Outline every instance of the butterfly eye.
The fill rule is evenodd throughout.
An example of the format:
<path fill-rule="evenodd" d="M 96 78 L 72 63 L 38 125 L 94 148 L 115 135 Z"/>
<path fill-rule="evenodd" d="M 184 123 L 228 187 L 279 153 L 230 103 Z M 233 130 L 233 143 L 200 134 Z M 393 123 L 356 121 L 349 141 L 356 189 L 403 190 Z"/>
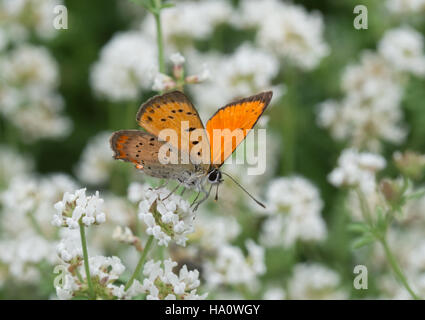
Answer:
<path fill-rule="evenodd" d="M 214 183 L 221 182 L 221 172 L 218 170 L 215 169 L 211 171 L 208 176 L 208 179 L 210 183 Z"/>

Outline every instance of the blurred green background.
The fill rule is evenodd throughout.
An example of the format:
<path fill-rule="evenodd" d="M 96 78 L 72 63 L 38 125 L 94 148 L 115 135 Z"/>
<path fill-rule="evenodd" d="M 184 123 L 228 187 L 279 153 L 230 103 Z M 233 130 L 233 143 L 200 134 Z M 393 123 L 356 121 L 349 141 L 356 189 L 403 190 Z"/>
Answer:
<path fill-rule="evenodd" d="M 316 125 L 317 105 L 328 98 L 340 98 L 343 94 L 341 88 L 341 75 L 347 64 L 359 62 L 360 53 L 366 49 L 376 50 L 376 45 L 387 29 L 407 23 L 425 35 L 425 20 L 422 16 L 390 16 L 380 0 L 360 1 L 368 7 L 369 29 L 357 31 L 353 26 L 353 8 L 360 2 L 355 0 L 327 0 L 317 1 L 299 0 L 292 3 L 304 6 L 308 11 L 317 10 L 323 14 L 325 26 L 324 36 L 331 49 L 330 54 L 322 60 L 318 67 L 311 71 L 302 71 L 290 65 L 285 65 L 274 80 L 274 84 L 285 84 L 286 92 L 269 112 L 270 120 L 268 129 L 279 136 L 281 143 L 276 176 L 302 175 L 317 186 L 324 203 L 322 214 L 327 225 L 328 235 L 326 241 L 320 244 L 297 244 L 291 249 L 274 248 L 268 251 L 266 257 L 268 271 L 265 280 L 279 278 L 281 274 L 289 273 L 294 263 L 312 260 L 322 263 L 337 271 L 350 289 L 353 277 L 352 268 L 347 267 L 355 264 L 351 248 L 352 234 L 347 232 L 346 226 L 350 218 L 343 205 L 346 193 L 335 188 L 327 181 L 327 177 L 334 167 L 340 153 L 347 145 L 343 142 L 335 142 L 326 130 Z M 118 3 L 127 0 L 67 0 L 63 2 L 68 9 L 68 30 L 62 30 L 51 40 L 41 40 L 33 36 L 30 41 L 46 46 L 59 64 L 60 76 L 59 92 L 65 99 L 65 112 L 73 121 L 73 131 L 68 137 L 58 140 L 43 139 L 30 144 L 24 143 L 18 139 L 16 129 L 0 116 L 0 144 L 7 144 L 26 154 L 32 155 L 35 160 L 35 171 L 44 174 L 56 172 L 63 172 L 74 175 L 76 165 L 89 139 L 101 131 L 136 128 L 135 113 L 140 104 L 156 92 L 145 90 L 138 100 L 114 103 L 95 97 L 89 81 L 90 68 L 97 59 L 102 48 L 117 32 L 129 30 L 148 13 L 142 8 L 131 3 L 123 7 L 131 9 L 127 12 Z M 409 128 L 409 134 L 402 148 L 425 152 L 425 79 L 413 77 L 407 83 L 402 102 L 403 116 Z M 255 30 L 239 30 L 229 24 L 220 24 L 209 39 L 195 40 L 195 47 L 202 51 L 218 50 L 225 53 L 233 53 L 241 43 L 255 38 Z M 126 176 L 120 173 L 120 181 L 112 186 L 104 185 L 103 190 L 112 189 L 116 194 L 123 195 L 127 192 Z M 351 297 L 373 296 L 377 292 L 371 276 L 368 292 L 351 289 Z M 381 154 L 388 159 L 401 147 L 385 142 Z M 247 223 L 240 240 L 250 233 L 251 223 L 241 218 L 241 224 Z M 397 173 L 391 163 L 383 174 L 393 176 Z M 14 293 L 9 292 L 2 297 L 22 297 L 19 290 Z M 120 170 L 134 170 L 123 163 Z M 231 2 L 236 8 L 241 1 L 236 0 Z M 125 111 L 120 111 L 116 104 L 122 104 Z M 47 297 L 42 291 L 37 297 Z"/>

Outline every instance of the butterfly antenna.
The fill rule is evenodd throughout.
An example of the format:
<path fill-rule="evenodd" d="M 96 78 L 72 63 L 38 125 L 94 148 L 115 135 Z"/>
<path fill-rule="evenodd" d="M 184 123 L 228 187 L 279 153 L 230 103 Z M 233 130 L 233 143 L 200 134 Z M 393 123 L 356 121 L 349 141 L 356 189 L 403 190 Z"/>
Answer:
<path fill-rule="evenodd" d="M 265 205 L 256 199 L 241 185 L 232 177 L 228 174 L 224 172 L 222 172 L 223 174 L 227 176 L 238 186 L 252 199 L 259 205 L 264 208 L 266 208 Z"/>
<path fill-rule="evenodd" d="M 215 201 L 219 200 L 218 199 L 218 193 L 219 185 L 217 184 L 216 190 Z"/>

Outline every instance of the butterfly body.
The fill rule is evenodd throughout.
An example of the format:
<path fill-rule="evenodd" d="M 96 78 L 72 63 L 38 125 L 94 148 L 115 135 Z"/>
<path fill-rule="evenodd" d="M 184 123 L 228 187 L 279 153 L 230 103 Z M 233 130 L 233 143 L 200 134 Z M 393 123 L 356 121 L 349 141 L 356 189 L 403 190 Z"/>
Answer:
<path fill-rule="evenodd" d="M 257 95 L 233 102 L 218 110 L 208 122 L 205 129 L 196 109 L 186 96 L 178 91 L 168 93 L 153 97 L 141 106 L 135 120 L 147 131 L 133 130 L 122 130 L 114 132 L 110 139 L 110 144 L 114 154 L 114 158 L 133 163 L 137 168 L 150 176 L 167 180 L 175 180 L 183 187 L 205 193 L 205 197 L 198 202 L 197 206 L 207 198 L 213 185 L 217 185 L 223 181 L 220 168 L 223 163 L 243 140 L 262 114 L 270 101 L 272 96 L 272 92 L 264 92 Z M 227 139 L 215 134 L 220 130 L 240 133 L 239 137 Z M 204 186 L 210 184 L 210 188 L 206 190 Z"/>

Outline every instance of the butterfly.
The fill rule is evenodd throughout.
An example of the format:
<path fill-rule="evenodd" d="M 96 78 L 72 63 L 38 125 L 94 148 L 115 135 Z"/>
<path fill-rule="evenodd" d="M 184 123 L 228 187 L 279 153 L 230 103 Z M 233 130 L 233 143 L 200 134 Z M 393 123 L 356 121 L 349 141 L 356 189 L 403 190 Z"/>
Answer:
<path fill-rule="evenodd" d="M 264 207 L 262 203 L 255 199 L 235 180 L 229 175 L 219 170 L 224 162 L 234 151 L 254 126 L 265 110 L 272 98 L 272 92 L 268 91 L 232 102 L 219 109 L 208 121 L 205 128 L 197 111 L 185 94 L 179 91 L 175 91 L 155 96 L 142 104 L 136 116 L 136 122 L 147 131 L 135 130 L 120 130 L 113 133 L 110 139 L 110 145 L 114 153 L 113 158 L 133 163 L 135 167 L 150 176 L 163 179 L 167 182 L 171 180 L 178 180 L 178 185 L 170 194 L 176 191 L 180 186 L 199 191 L 192 205 L 196 204 L 194 211 L 208 198 L 213 186 L 217 185 L 216 200 L 218 195 L 218 185 L 223 181 L 222 174 L 226 175 L 240 187 L 255 201 L 260 205 Z M 224 137 L 223 132 L 238 132 L 236 136 Z M 164 136 L 164 132 L 175 133 L 174 139 L 169 135 Z M 205 196 L 196 203 L 201 191 Z M 210 189 L 204 188 L 209 184 Z M 170 158 L 175 161 L 170 163 Z"/>

